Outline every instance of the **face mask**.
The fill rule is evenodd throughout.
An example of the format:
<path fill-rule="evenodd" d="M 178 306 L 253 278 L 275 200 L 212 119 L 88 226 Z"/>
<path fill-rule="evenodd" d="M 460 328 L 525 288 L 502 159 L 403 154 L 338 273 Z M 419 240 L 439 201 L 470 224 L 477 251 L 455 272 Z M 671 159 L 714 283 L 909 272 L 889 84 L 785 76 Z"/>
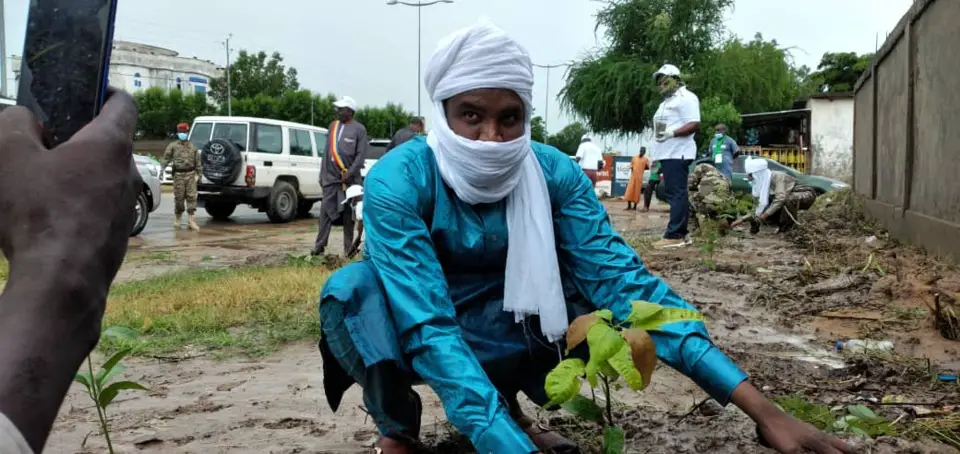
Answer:
<path fill-rule="evenodd" d="M 178 139 L 182 141 L 186 141 L 188 136 L 186 133 L 178 133 L 177 135 Z"/>
<path fill-rule="evenodd" d="M 715 133 L 715 138 L 719 139 L 723 137 L 725 135 L 722 133 Z"/>

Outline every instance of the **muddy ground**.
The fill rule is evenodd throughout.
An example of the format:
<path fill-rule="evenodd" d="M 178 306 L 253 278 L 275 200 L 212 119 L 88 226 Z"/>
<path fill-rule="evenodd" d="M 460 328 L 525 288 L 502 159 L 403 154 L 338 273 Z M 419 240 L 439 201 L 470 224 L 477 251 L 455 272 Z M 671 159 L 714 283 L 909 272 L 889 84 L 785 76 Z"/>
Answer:
<path fill-rule="evenodd" d="M 937 372 L 960 370 L 959 343 L 943 339 L 928 308 L 937 293 L 944 302 L 960 294 L 960 276 L 955 269 L 878 235 L 850 234 L 820 226 L 786 238 L 766 229 L 755 237 L 738 231 L 725 239 L 667 252 L 649 250 L 650 239 L 663 231 L 667 216 L 665 205 L 647 213 L 625 212 L 620 202 L 606 204 L 617 229 L 639 249 L 646 264 L 706 315 L 714 341 L 751 375 L 753 382 L 771 396 L 802 395 L 812 401 L 830 405 L 895 397 L 912 404 L 874 407 L 905 430 L 916 415 L 931 417 L 947 405 L 960 404 L 960 387 L 935 380 Z M 229 453 L 366 453 L 377 436 L 364 412 L 359 388 L 349 390 L 338 414 L 330 411 L 323 398 L 320 357 L 313 342 L 291 345 L 266 358 L 217 360 L 205 357 L 178 362 L 128 359 L 128 377 L 150 387 L 152 395 L 122 394 L 111 409 L 113 441 L 119 452 Z M 756 443 L 754 424 L 733 406 L 722 409 L 710 402 L 691 412 L 707 396 L 688 379 L 664 366 L 659 368 L 649 389 L 641 394 L 618 392 L 630 453 L 770 453 Z M 132 281 L 187 267 L 216 267 L 271 262 L 282 256 L 308 250 L 314 235 L 307 223 L 282 230 L 250 225 L 206 240 L 194 238 L 186 245 L 155 247 L 136 244 L 118 279 Z M 87 397 L 78 385 L 69 394 L 48 444 L 47 453 L 106 452 Z M 446 425 L 438 399 L 424 386 L 424 439 L 439 453 L 470 452 L 467 444 Z M 898 357 L 894 359 L 871 357 L 844 358 L 833 350 L 834 340 L 851 337 L 893 339 Z M 958 452 L 934 443 L 917 444 L 900 439 L 850 439 L 867 452 Z M 560 412 L 540 415 L 544 422 L 580 441 L 587 452 L 595 452 L 595 429 Z"/>

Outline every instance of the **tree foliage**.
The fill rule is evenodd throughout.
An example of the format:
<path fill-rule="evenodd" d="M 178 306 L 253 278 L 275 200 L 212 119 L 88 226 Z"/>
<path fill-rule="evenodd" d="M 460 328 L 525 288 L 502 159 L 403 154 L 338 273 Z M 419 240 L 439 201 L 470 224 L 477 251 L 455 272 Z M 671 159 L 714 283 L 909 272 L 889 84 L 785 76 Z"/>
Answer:
<path fill-rule="evenodd" d="M 609 46 L 604 52 L 590 56 L 571 66 L 566 75 L 566 84 L 560 93 L 561 106 L 584 120 L 593 132 L 623 135 L 638 134 L 647 128 L 661 99 L 651 75 L 666 62 L 676 65 L 687 74 L 698 68 L 704 57 L 722 37 L 724 14 L 734 0 L 611 0 L 597 13 L 597 29 L 604 29 Z"/>
<path fill-rule="evenodd" d="M 702 151 L 706 150 L 714 134 L 714 127 L 719 123 L 724 123 L 727 127 L 727 135 L 733 137 L 737 137 L 740 130 L 740 126 L 742 122 L 740 114 L 735 106 L 729 102 L 723 102 L 717 97 L 709 97 L 711 98 L 701 99 L 701 121 L 700 134 L 697 134 L 696 139 L 698 143 L 698 149 Z"/>
<path fill-rule="evenodd" d="M 546 143 L 547 139 L 547 135 L 545 122 L 543 118 L 539 116 L 534 116 L 531 121 L 531 134 L 532 140 L 542 143 Z"/>
<path fill-rule="evenodd" d="M 840 52 L 836 53 L 824 53 L 816 72 L 809 76 L 815 84 L 818 92 L 852 92 L 856 82 L 869 67 L 874 57 L 873 53 L 858 55 L 853 52 Z"/>
<path fill-rule="evenodd" d="M 279 97 L 289 91 L 299 90 L 300 86 L 295 68 L 287 68 L 283 63 L 283 58 L 277 51 L 268 56 L 266 52 L 251 53 L 241 49 L 236 60 L 232 62 L 229 69 L 230 77 L 230 91 L 234 99 L 255 98 L 258 94 L 270 97 Z M 210 97 L 220 103 L 226 102 L 227 84 L 226 74 L 222 77 L 214 78 L 210 84 Z"/>
<path fill-rule="evenodd" d="M 158 87 L 154 87 L 134 94 L 134 100 L 138 107 L 139 112 L 137 128 L 138 133 L 142 138 L 159 139 L 168 138 L 176 129 L 177 124 L 183 122 L 192 122 L 195 117 L 214 113 L 215 109 L 207 100 L 203 94 L 185 94 L 177 89 L 168 91 Z"/>
<path fill-rule="evenodd" d="M 588 131 L 585 125 L 578 122 L 574 122 L 564 127 L 557 133 L 546 138 L 546 143 L 571 156 L 575 155 L 582 138 Z"/>
<path fill-rule="evenodd" d="M 703 98 L 708 97 L 716 97 L 722 103 L 732 103 L 738 112 L 748 113 L 789 109 L 800 93 L 800 87 L 787 50 L 779 46 L 775 40 L 766 42 L 758 32 L 752 40 L 747 42 L 736 39 L 728 39 L 714 52 L 708 52 L 703 57 L 704 64 L 691 80 L 691 89 Z"/>
<path fill-rule="evenodd" d="M 789 50 L 773 40 L 765 40 L 759 33 L 750 40 L 742 40 L 730 34 L 723 25 L 724 16 L 733 5 L 733 0 L 608 0 L 596 16 L 597 30 L 603 29 L 607 43 L 605 47 L 573 64 L 566 74 L 565 86 L 559 96 L 562 107 L 580 119 L 595 133 L 627 136 L 642 133 L 649 125 L 662 99 L 655 86 L 652 74 L 666 62 L 680 68 L 685 84 L 702 99 L 702 121 L 708 124 L 707 113 L 723 117 L 728 124 L 740 114 L 789 109 L 795 101 L 820 91 L 849 91 L 870 62 L 872 55 L 858 56 L 854 53 L 826 53 L 816 73 L 804 66 L 794 66 Z"/>

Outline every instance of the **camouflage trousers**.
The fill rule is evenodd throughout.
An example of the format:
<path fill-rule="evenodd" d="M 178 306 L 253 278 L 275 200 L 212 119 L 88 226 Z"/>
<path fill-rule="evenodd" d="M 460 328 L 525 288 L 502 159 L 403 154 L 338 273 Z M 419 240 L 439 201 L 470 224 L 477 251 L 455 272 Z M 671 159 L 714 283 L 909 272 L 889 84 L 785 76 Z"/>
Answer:
<path fill-rule="evenodd" d="M 812 207 L 815 202 L 818 194 L 812 189 L 810 190 L 792 191 L 787 197 L 782 208 L 772 215 L 768 217 L 765 223 L 779 226 L 778 232 L 786 232 L 795 227 L 800 211 L 807 210 Z M 755 233 L 760 229 L 759 219 L 755 218 L 751 222 L 751 230 Z"/>
<path fill-rule="evenodd" d="M 733 202 L 731 198 L 713 194 L 711 194 L 705 197 L 697 193 L 691 193 L 689 200 L 691 209 L 691 213 L 689 222 L 692 229 L 695 230 L 699 229 L 699 215 L 712 219 L 720 219 L 724 217 L 728 208 L 732 206 Z"/>
<path fill-rule="evenodd" d="M 197 202 L 197 177 L 196 172 L 186 172 L 184 173 L 174 173 L 173 179 L 173 183 L 175 206 L 175 214 L 180 215 L 185 211 L 190 215 L 195 214 Z"/>

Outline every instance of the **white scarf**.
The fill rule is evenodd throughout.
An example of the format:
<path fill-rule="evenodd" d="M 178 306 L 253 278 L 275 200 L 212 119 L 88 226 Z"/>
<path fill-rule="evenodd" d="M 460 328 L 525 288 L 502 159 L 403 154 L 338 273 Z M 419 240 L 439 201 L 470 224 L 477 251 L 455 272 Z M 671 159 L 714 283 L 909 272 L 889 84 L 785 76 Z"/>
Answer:
<path fill-rule="evenodd" d="M 443 39 L 427 64 L 424 82 L 434 104 L 435 126 L 428 135 L 427 142 L 435 155 L 441 178 L 467 204 L 491 203 L 506 199 L 506 218 L 509 238 L 506 266 L 503 309 L 514 314 L 517 322 L 521 322 L 529 315 L 539 314 L 542 332 L 549 341 L 554 342 L 562 338 L 568 326 L 567 310 L 561 283 L 552 218 L 552 209 L 543 171 L 531 147 L 531 131 L 533 76 L 532 63 L 526 50 L 487 20 L 482 19 L 478 24 L 455 33 Z M 443 101 L 462 93 L 479 88 L 496 88 L 509 89 L 517 93 L 525 104 L 525 135 L 506 143 L 475 141 L 456 135 L 446 122 Z"/>
<path fill-rule="evenodd" d="M 770 202 L 770 194 L 771 172 L 768 167 L 767 159 L 757 158 L 745 160 L 745 171 L 749 174 L 753 176 L 752 191 L 752 196 L 758 200 L 756 212 L 757 217 L 763 214 Z"/>

